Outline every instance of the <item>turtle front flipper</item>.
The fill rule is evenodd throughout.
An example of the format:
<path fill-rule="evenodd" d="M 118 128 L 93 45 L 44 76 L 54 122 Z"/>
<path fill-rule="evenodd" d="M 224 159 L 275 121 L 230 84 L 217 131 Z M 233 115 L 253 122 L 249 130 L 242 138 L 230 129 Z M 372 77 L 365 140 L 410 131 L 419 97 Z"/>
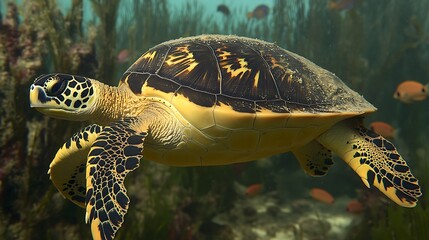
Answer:
<path fill-rule="evenodd" d="M 383 193 L 392 200 L 398 204 L 405 207 L 413 207 L 417 204 L 417 199 L 421 194 L 420 187 L 417 180 L 412 174 L 407 164 L 397 151 L 393 144 L 381 136 L 363 127 L 361 118 L 354 118 L 337 124 L 317 138 L 320 143 L 340 156 L 361 178 L 363 182 L 368 188 L 372 185 L 376 186 Z"/>
<path fill-rule="evenodd" d="M 85 206 L 86 176 L 85 175 L 87 156 L 91 146 L 99 134 L 102 130 L 101 126 L 93 124 L 82 129 L 76 133 L 59 149 L 50 165 L 48 172 L 50 174 L 50 178 L 57 189 L 68 199 L 84 209 Z"/>
<path fill-rule="evenodd" d="M 311 141 L 311 142 L 299 148 L 293 149 L 292 151 L 295 156 L 299 161 L 301 168 L 308 174 L 312 176 L 324 176 L 333 164 L 331 151 L 316 141 Z"/>
<path fill-rule="evenodd" d="M 144 140 L 147 134 L 147 126 L 140 123 L 138 118 L 128 118 L 113 123 L 105 127 L 92 146 L 88 156 L 88 162 L 86 168 L 87 183 L 86 202 L 86 214 L 85 219 L 87 223 L 90 223 L 92 235 L 94 239 L 113 239 L 118 229 L 120 228 L 129 205 L 129 199 L 126 193 L 124 182 L 126 175 L 131 171 L 137 168 L 142 157 L 143 145 Z"/>

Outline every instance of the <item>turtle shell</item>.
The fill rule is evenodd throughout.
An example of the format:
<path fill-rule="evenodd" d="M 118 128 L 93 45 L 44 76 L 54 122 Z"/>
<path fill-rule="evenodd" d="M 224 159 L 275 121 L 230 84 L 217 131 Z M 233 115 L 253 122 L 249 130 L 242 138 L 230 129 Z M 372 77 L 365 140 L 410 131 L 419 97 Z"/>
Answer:
<path fill-rule="evenodd" d="M 161 98 L 172 104 L 185 118 L 200 129 L 207 128 L 217 124 L 229 128 L 256 128 L 260 119 L 260 125 L 272 126 L 273 121 L 282 128 L 287 124 L 284 119 L 311 118 L 316 122 L 325 119 L 334 123 L 344 118 L 375 111 L 374 107 L 361 96 L 345 85 L 337 76 L 302 57 L 268 42 L 244 37 L 217 35 L 202 35 L 164 42 L 152 48 L 141 56 L 123 75 L 120 84 L 127 84 L 134 94 L 148 97 Z"/>

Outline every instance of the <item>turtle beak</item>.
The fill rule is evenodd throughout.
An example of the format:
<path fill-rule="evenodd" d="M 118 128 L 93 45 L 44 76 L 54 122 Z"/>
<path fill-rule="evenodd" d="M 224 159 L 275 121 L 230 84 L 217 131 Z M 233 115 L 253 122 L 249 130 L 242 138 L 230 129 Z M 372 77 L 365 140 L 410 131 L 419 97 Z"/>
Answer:
<path fill-rule="evenodd" d="M 43 87 L 38 85 L 32 84 L 30 87 L 30 91 L 29 95 L 30 101 L 30 107 L 35 108 L 54 108 L 52 109 L 59 108 L 59 106 L 57 102 L 56 102 L 54 98 L 47 96 L 47 95 Z"/>
<path fill-rule="evenodd" d="M 30 107 L 35 108 L 39 107 L 43 107 L 44 103 L 46 103 L 48 100 L 46 94 L 44 90 L 41 86 L 39 86 L 32 84 L 30 88 L 30 92 L 29 96 L 30 100 Z"/>

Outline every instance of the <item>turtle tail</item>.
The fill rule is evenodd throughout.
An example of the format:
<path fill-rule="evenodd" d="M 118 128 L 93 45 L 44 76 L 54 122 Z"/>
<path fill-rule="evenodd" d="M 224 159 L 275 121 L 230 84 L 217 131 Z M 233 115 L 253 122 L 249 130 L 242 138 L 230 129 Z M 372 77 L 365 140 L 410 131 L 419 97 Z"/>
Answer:
<path fill-rule="evenodd" d="M 397 151 L 394 145 L 386 139 L 363 126 L 361 118 L 353 118 L 337 124 L 317 138 L 320 143 L 340 156 L 361 178 L 366 187 L 375 186 L 388 197 L 399 205 L 406 207 L 414 207 L 417 202 L 417 198 L 421 196 L 420 187 L 417 180 L 412 174 L 406 162 Z"/>

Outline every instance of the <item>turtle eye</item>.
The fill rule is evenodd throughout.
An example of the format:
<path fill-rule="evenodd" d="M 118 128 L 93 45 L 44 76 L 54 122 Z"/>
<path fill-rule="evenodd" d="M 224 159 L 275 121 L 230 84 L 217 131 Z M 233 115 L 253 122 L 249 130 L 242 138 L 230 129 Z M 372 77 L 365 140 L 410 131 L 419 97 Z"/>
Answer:
<path fill-rule="evenodd" d="M 46 93 L 52 96 L 56 96 L 61 94 L 65 89 L 67 85 L 67 82 L 68 81 L 56 78 L 54 79 L 52 79 L 47 85 L 46 89 Z"/>
<path fill-rule="evenodd" d="M 397 91 L 395 95 L 398 97 L 400 97 L 400 92 L 398 90 L 398 93 Z"/>

